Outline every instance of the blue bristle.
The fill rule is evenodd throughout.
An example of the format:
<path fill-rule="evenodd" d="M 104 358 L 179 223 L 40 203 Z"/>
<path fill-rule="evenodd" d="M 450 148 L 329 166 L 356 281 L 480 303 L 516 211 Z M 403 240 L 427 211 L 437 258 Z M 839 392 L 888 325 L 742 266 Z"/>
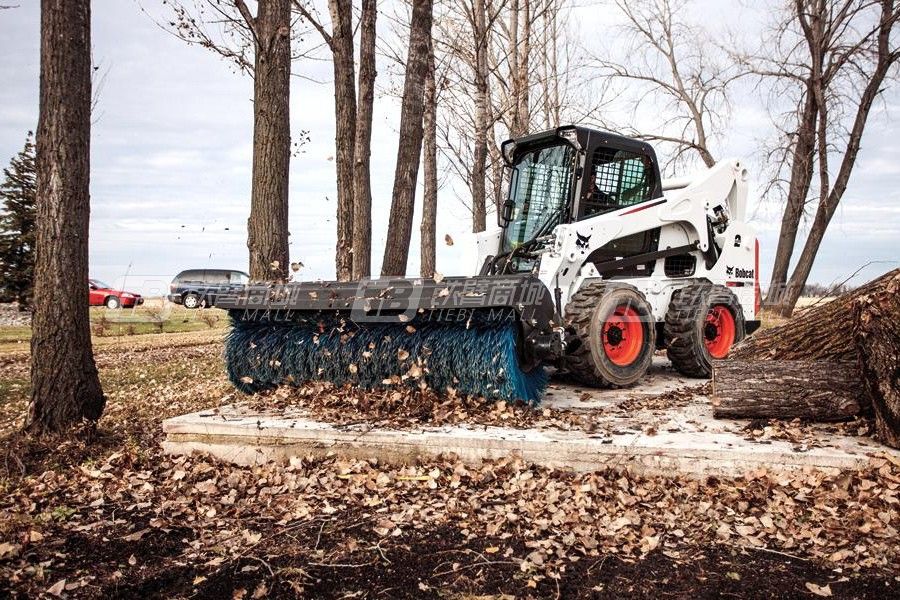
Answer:
<path fill-rule="evenodd" d="M 517 351 L 518 328 L 514 319 L 476 318 L 461 322 L 433 322 L 418 318 L 409 323 L 381 323 L 358 325 L 335 316 L 318 316 L 286 322 L 271 322 L 264 320 L 243 320 L 238 312 L 232 318 L 232 326 L 226 340 L 226 361 L 229 377 L 236 387 L 247 393 L 253 393 L 285 384 L 299 385 L 309 381 L 329 381 L 337 385 L 350 384 L 370 389 L 397 385 L 416 386 L 423 380 L 432 390 L 441 391 L 452 388 L 463 394 L 538 404 L 549 380 L 545 371 L 540 365 L 526 373 L 520 368 Z M 421 377 L 410 376 L 410 367 L 421 370 Z"/>

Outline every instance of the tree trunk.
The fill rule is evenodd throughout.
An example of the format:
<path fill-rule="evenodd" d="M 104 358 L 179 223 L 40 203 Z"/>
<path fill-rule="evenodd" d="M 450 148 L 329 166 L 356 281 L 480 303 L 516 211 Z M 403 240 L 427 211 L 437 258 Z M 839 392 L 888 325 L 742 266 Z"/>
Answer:
<path fill-rule="evenodd" d="M 512 115 L 509 127 L 509 134 L 512 139 L 525 134 L 519 112 L 520 104 L 518 100 L 520 96 L 518 75 L 519 71 L 520 52 L 519 45 L 519 0 L 511 0 L 509 7 L 509 21 L 508 25 L 509 39 L 508 55 L 510 86 L 510 108 Z"/>
<path fill-rule="evenodd" d="M 893 65 L 898 61 L 899 54 L 892 52 L 889 41 L 893 28 L 892 18 L 896 21 L 893 9 L 893 2 L 883 2 L 880 28 L 878 38 L 878 59 L 876 67 L 871 74 L 857 106 L 854 120 L 832 189 L 822 191 L 811 229 L 785 291 L 785 295 L 777 311 L 784 316 L 790 316 L 805 285 L 827 228 L 845 192 L 860 149 L 861 141 L 872 105 L 880 92 L 884 81 Z M 825 123 L 819 132 L 820 154 L 820 169 L 823 173 L 821 185 L 827 187 L 828 181 L 826 155 L 830 144 L 824 138 L 827 132 Z M 825 90 L 819 90 L 820 103 L 824 102 Z"/>
<path fill-rule="evenodd" d="M 424 94 L 423 143 L 423 171 L 424 183 L 422 219 L 420 228 L 421 250 L 420 273 L 422 277 L 429 278 L 433 277 L 436 270 L 436 219 L 437 197 L 437 135 L 436 122 L 437 94 L 435 76 L 435 61 L 433 43 L 429 44 L 428 68 Z"/>
<path fill-rule="evenodd" d="M 816 360 L 845 362 L 856 360 L 857 353 L 854 340 L 854 325 L 852 317 L 854 303 L 859 299 L 877 291 L 885 286 L 894 273 L 900 272 L 896 270 L 832 300 L 821 300 L 819 304 L 807 309 L 784 324 L 759 331 L 735 346 L 729 355 L 730 359 L 747 360 Z"/>
<path fill-rule="evenodd" d="M 376 32 L 377 4 L 376 0 L 362 0 L 362 8 L 360 22 L 360 50 L 358 84 L 358 98 L 354 153 L 352 240 L 352 277 L 356 280 L 367 278 L 371 276 L 371 188 L 370 165 L 374 93 L 376 74 L 375 52 Z"/>
<path fill-rule="evenodd" d="M 874 407 L 877 435 L 885 443 L 896 447 L 900 446 L 900 385 L 897 374 L 900 369 L 900 269 L 896 269 L 855 290 L 797 315 L 784 325 L 762 331 L 741 342 L 732 352 L 728 361 L 715 367 L 716 395 L 730 395 L 719 373 L 729 370 L 727 365 L 758 364 L 758 379 L 753 372 L 745 371 L 743 376 L 734 375 L 731 385 L 739 389 L 753 390 L 760 396 L 773 395 L 780 370 L 778 364 L 787 361 L 806 360 L 829 366 L 836 374 L 808 376 L 810 391 L 799 391 L 799 387 L 782 386 L 782 402 L 791 404 L 793 396 L 821 392 L 828 390 L 846 395 L 847 385 L 856 390 L 859 404 L 865 408 Z M 852 372 L 846 373 L 838 365 L 854 364 Z M 782 416 L 782 413 L 759 414 L 753 416 Z"/>
<path fill-rule="evenodd" d="M 875 415 L 876 436 L 884 443 L 895 448 L 900 448 L 900 365 L 900 271 L 895 271 L 893 276 L 882 289 L 857 299 L 854 312 L 858 330 L 855 338 L 859 354 L 858 362 L 865 388 L 868 392 Z"/>
<path fill-rule="evenodd" d="M 413 0 L 410 36 L 401 109 L 399 140 L 391 209 L 384 257 L 381 272 L 382 276 L 404 276 L 406 271 L 413 217 L 416 185 L 423 134 L 424 88 L 428 63 L 428 51 L 432 22 L 432 0 Z"/>
<path fill-rule="evenodd" d="M 349 281 L 353 274 L 353 253 L 354 178 L 353 173 L 357 117 L 352 16 L 352 0 L 328 0 L 333 30 L 331 45 L 333 60 L 335 103 L 337 193 L 337 219 L 336 278 L 340 281 Z"/>
<path fill-rule="evenodd" d="M 473 162 L 471 170 L 471 183 L 473 220 L 472 229 L 475 233 L 484 231 L 486 227 L 486 190 L 487 168 L 488 98 L 487 32 L 484 0 L 474 0 L 473 4 L 474 22 L 473 33 L 475 45 L 475 61 L 474 66 L 475 100 Z"/>
<path fill-rule="evenodd" d="M 58 432 L 85 419 L 94 422 L 100 418 L 105 402 L 92 353 L 87 289 L 88 269 L 91 77 L 91 14 L 89 0 L 41 0 L 41 52 L 39 120 L 37 134 L 37 217 L 31 378 L 32 388 L 27 427 L 35 432 Z"/>
<path fill-rule="evenodd" d="M 790 263 L 813 174 L 815 137 L 817 112 L 814 95 L 811 89 L 807 89 L 806 96 L 799 123 L 793 155 L 788 193 L 781 223 L 772 274 L 766 300 L 767 304 L 773 307 L 779 306 L 784 295 Z"/>
<path fill-rule="evenodd" d="M 531 11 L 531 0 L 519 0 L 523 11 L 522 20 L 522 32 L 519 38 L 521 46 L 518 59 L 518 71 L 515 76 L 518 82 L 516 99 L 518 106 L 516 113 L 519 122 L 517 128 L 520 136 L 528 133 L 530 126 L 530 102 L 529 98 L 530 68 L 532 16 Z"/>
<path fill-rule="evenodd" d="M 257 38 L 254 77 L 254 135 L 251 210 L 248 222 L 248 242 L 251 278 L 258 281 L 285 279 L 289 262 L 288 195 L 290 148 L 289 98 L 291 57 L 290 48 L 290 0 L 260 0 L 258 7 L 258 14 L 253 23 Z"/>
<path fill-rule="evenodd" d="M 714 416 L 718 418 L 767 418 L 790 419 L 798 418 L 815 421 L 838 421 L 847 419 L 859 414 L 865 404 L 865 393 L 859 384 L 856 365 L 851 362 L 775 360 L 755 361 L 726 360 L 717 362 L 714 368 L 712 400 Z"/>

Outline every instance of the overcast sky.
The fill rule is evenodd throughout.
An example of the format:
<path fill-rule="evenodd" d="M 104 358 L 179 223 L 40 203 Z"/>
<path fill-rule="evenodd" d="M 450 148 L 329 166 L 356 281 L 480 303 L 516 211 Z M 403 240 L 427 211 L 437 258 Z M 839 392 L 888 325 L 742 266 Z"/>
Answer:
<path fill-rule="evenodd" d="M 252 81 L 207 50 L 189 46 L 160 29 L 151 17 L 162 14 L 158 0 L 93 0 L 93 60 L 106 73 L 92 132 L 90 275 L 118 283 L 128 273 L 127 286 L 146 293 L 166 288 L 171 277 L 181 269 L 203 267 L 247 268 L 246 221 L 249 211 L 252 135 Z M 874 110 L 853 179 L 825 239 L 810 280 L 826 284 L 843 279 L 868 261 L 880 261 L 865 270 L 858 282 L 900 265 L 900 127 L 900 96 L 894 88 Z M 306 265 L 299 275 L 308 279 L 333 277 L 335 230 L 334 121 L 330 63 L 308 61 L 295 69 L 318 82 L 296 76 L 291 89 L 291 125 L 295 138 L 308 129 L 311 141 L 291 163 L 290 200 L 291 257 Z M 0 162 L 4 165 L 23 145 L 26 133 L 36 127 L 39 65 L 39 0 L 17 0 L 18 8 L 0 11 Z M 373 271 L 380 266 L 389 208 L 397 141 L 398 100 L 382 94 L 376 99 L 372 162 L 373 190 Z M 439 198 L 438 237 L 438 270 L 448 275 L 463 272 L 458 245 L 449 248 L 440 242 L 446 233 L 462 241 L 471 219 L 454 192 L 444 188 Z M 754 165 L 753 153 L 767 124 L 758 99 L 748 96 L 737 103 L 723 154 L 746 156 Z M 763 283 L 767 283 L 777 235 L 778 207 L 762 203 L 752 190 L 750 204 L 762 245 Z M 591 4 L 576 10 L 579 30 L 593 33 L 603 28 L 608 9 Z M 724 2 L 710 4 L 707 27 L 727 26 L 742 9 Z M 418 213 L 410 253 L 409 274 L 418 273 Z M 379 87 L 387 87 L 385 64 L 381 64 Z"/>

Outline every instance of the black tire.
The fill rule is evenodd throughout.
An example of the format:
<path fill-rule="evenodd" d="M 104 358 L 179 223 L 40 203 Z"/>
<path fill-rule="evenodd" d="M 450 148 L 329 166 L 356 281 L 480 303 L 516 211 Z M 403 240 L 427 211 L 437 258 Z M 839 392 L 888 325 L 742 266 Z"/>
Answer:
<path fill-rule="evenodd" d="M 110 309 L 117 309 L 121 307 L 121 301 L 118 297 L 114 296 L 108 296 L 104 302 L 105 306 Z"/>
<path fill-rule="evenodd" d="M 195 293 L 191 292 L 184 295 L 183 298 L 182 303 L 185 308 L 192 309 L 196 309 L 200 308 L 202 303 L 199 295 Z"/>
<path fill-rule="evenodd" d="M 705 282 L 689 285 L 673 293 L 666 315 L 664 330 L 664 337 L 668 356 L 675 369 L 682 374 L 693 377 L 707 378 L 711 376 L 713 361 L 725 356 L 713 357 L 707 345 L 707 338 L 711 335 L 707 323 L 707 316 L 714 307 L 722 307 L 730 313 L 734 323 L 734 338 L 728 349 L 745 337 L 745 326 L 742 308 L 736 296 L 726 287 Z"/>
<path fill-rule="evenodd" d="M 656 345 L 656 327 L 651 308 L 644 295 L 631 286 L 614 283 L 592 283 L 584 286 L 573 297 L 567 309 L 567 319 L 570 330 L 574 335 L 568 346 L 564 362 L 566 370 L 579 382 L 594 387 L 628 386 L 639 380 L 646 372 L 651 364 Z M 625 339 L 620 330 L 616 336 L 612 336 L 617 326 L 609 327 L 604 335 L 604 326 L 619 307 L 624 307 L 634 312 L 638 318 L 641 336 L 636 357 L 625 364 L 617 364 L 604 348 L 611 348 L 614 352 Z"/>

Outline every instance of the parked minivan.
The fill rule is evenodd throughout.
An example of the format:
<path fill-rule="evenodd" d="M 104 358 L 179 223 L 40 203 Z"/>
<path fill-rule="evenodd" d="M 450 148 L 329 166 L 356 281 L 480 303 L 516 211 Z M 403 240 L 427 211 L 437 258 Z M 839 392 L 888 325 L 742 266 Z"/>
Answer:
<path fill-rule="evenodd" d="M 189 269 L 181 272 L 175 277 L 170 285 L 170 294 L 166 297 L 171 302 L 182 305 L 187 308 L 199 308 L 203 306 L 209 307 L 214 306 L 218 295 L 247 284 L 249 280 L 249 275 L 243 271 L 222 269 Z"/>

